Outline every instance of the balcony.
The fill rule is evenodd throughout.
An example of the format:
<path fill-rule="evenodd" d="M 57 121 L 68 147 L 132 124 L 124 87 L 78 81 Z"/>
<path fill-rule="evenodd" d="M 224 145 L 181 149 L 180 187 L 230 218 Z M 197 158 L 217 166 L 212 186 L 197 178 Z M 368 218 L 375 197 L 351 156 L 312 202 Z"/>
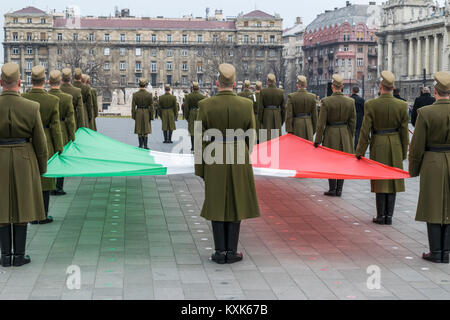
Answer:
<path fill-rule="evenodd" d="M 333 74 L 334 70 L 333 67 L 329 67 L 328 69 L 328 73 L 331 74 Z"/>
<path fill-rule="evenodd" d="M 323 55 L 321 54 L 318 55 L 318 60 L 319 62 L 323 61 Z"/>
<path fill-rule="evenodd" d="M 320 66 L 317 70 L 318 74 L 321 75 L 323 74 L 323 68 L 321 67 Z"/>
<path fill-rule="evenodd" d="M 378 69 L 378 67 L 377 66 L 373 66 L 369 65 L 368 67 L 368 71 L 370 72 L 379 70 Z"/>
<path fill-rule="evenodd" d="M 330 58 L 331 60 L 334 56 L 334 50 L 330 50 L 328 53 L 329 60 Z"/>

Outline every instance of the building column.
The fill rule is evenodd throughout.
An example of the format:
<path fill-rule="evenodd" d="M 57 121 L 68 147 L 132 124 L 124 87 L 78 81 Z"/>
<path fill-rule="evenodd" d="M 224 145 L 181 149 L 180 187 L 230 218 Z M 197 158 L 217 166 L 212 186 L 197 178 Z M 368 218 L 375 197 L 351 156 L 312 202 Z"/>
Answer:
<path fill-rule="evenodd" d="M 431 74 L 430 65 L 430 43 L 429 38 L 427 35 L 425 38 L 425 66 L 426 72 L 427 74 Z"/>
<path fill-rule="evenodd" d="M 392 72 L 393 70 L 392 65 L 393 67 L 393 41 L 391 40 L 389 41 L 388 42 L 388 71 Z"/>
<path fill-rule="evenodd" d="M 417 49 L 416 58 L 417 63 L 416 66 L 416 76 L 419 76 L 420 78 L 422 71 L 422 63 L 421 46 L 421 39 L 419 36 L 417 39 L 417 46 L 416 51 Z"/>
<path fill-rule="evenodd" d="M 381 75 L 381 71 L 383 70 L 383 58 L 384 54 L 383 49 L 384 47 L 380 39 L 380 42 L 378 42 L 378 46 L 377 59 L 378 59 L 377 64 L 377 75 L 378 79 Z"/>
<path fill-rule="evenodd" d="M 408 69 L 408 77 L 412 77 L 414 74 L 414 58 L 413 43 L 413 39 L 409 39 L 409 46 Z"/>
<path fill-rule="evenodd" d="M 438 43 L 439 39 L 438 35 L 434 35 L 434 44 L 433 61 L 433 73 L 434 73 L 438 72 L 439 64 L 439 48 Z"/>

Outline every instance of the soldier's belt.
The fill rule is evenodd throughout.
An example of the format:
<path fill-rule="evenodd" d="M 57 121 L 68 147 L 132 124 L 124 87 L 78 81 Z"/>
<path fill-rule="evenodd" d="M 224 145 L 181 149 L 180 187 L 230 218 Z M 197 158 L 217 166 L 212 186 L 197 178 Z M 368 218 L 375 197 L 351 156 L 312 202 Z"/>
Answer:
<path fill-rule="evenodd" d="M 160 106 L 160 109 L 166 110 L 173 109 L 173 107 L 164 107 Z"/>
<path fill-rule="evenodd" d="M 265 106 L 264 109 L 277 109 L 280 107 L 276 106 Z"/>
<path fill-rule="evenodd" d="M 63 122 L 67 119 L 65 118 L 60 118 L 60 121 Z"/>
<path fill-rule="evenodd" d="M 311 116 L 311 113 L 298 113 L 294 115 L 294 118 L 306 118 Z"/>
<path fill-rule="evenodd" d="M 148 109 L 148 107 L 146 106 L 137 106 L 138 109 Z"/>
<path fill-rule="evenodd" d="M 330 126 L 343 126 L 347 125 L 347 122 L 331 122 L 326 125 Z"/>
<path fill-rule="evenodd" d="M 43 125 L 43 128 L 46 129 L 50 129 L 50 125 Z"/>
<path fill-rule="evenodd" d="M 426 151 L 431 152 L 449 152 L 450 150 L 450 146 L 431 146 L 426 148 Z"/>
<path fill-rule="evenodd" d="M 399 132 L 399 129 L 397 128 L 393 129 L 379 130 L 375 130 L 371 132 L 375 135 L 380 135 L 394 133 Z"/>
<path fill-rule="evenodd" d="M 28 138 L 14 138 L 10 139 L 0 139 L 0 145 L 15 145 L 29 143 L 30 141 L 30 139 Z"/>
<path fill-rule="evenodd" d="M 191 110 L 197 110 L 200 108 L 198 107 L 190 107 Z"/>
<path fill-rule="evenodd" d="M 210 141 L 213 142 L 215 141 L 221 143 L 229 143 L 237 141 L 243 141 L 245 138 L 245 136 L 230 136 L 214 137 L 214 136 L 210 138 Z M 217 137 L 217 141 L 216 139 Z"/>

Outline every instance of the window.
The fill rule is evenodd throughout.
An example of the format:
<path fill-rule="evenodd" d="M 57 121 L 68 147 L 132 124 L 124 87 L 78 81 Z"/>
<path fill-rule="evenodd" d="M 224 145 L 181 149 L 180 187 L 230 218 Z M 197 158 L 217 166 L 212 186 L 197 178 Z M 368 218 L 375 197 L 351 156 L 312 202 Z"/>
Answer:
<path fill-rule="evenodd" d="M 261 27 L 262 25 L 261 21 L 257 21 L 256 24 L 257 27 Z"/>
<path fill-rule="evenodd" d="M 139 43 L 141 42 L 141 34 L 136 34 L 136 42 Z"/>
<path fill-rule="evenodd" d="M 31 70 L 33 67 L 33 60 L 26 60 L 26 70 Z"/>
<path fill-rule="evenodd" d="M 197 73 L 199 73 L 203 72 L 203 64 L 202 62 L 198 62 L 197 65 Z"/>
<path fill-rule="evenodd" d="M 61 55 L 62 53 L 62 49 L 58 48 L 57 51 L 57 55 Z"/>
<path fill-rule="evenodd" d="M 156 43 L 157 39 L 156 34 L 152 34 L 151 39 L 152 43 Z"/>
<path fill-rule="evenodd" d="M 335 62 L 335 66 L 338 67 L 339 65 L 339 60 L 338 58 Z"/>
<path fill-rule="evenodd" d="M 27 23 L 30 24 L 32 23 L 32 18 L 27 18 Z"/>
<path fill-rule="evenodd" d="M 157 52 L 156 49 L 152 49 L 151 53 L 153 57 L 156 57 L 157 56 Z"/>
<path fill-rule="evenodd" d="M 341 67 L 345 67 L 345 59 L 342 59 L 341 62 Z"/>
<path fill-rule="evenodd" d="M 47 60 L 40 60 L 40 65 L 45 68 L 47 68 Z"/>
<path fill-rule="evenodd" d="M 187 43 L 187 40 L 188 38 L 186 34 L 183 34 L 182 37 L 182 42 L 183 44 Z"/>
<path fill-rule="evenodd" d="M 105 62 L 104 65 L 104 70 L 108 70 L 106 71 L 110 70 L 110 63 L 109 62 Z"/>
<path fill-rule="evenodd" d="M 13 23 L 16 24 L 19 22 L 18 18 L 13 18 Z"/>
<path fill-rule="evenodd" d="M 357 66 L 361 67 L 362 65 L 363 67 L 363 59 L 362 58 L 358 58 L 357 61 Z"/>
<path fill-rule="evenodd" d="M 124 61 L 120 61 L 120 70 L 122 71 L 126 70 L 126 62 Z"/>
<path fill-rule="evenodd" d="M 244 35 L 244 43 L 249 43 L 249 36 L 248 35 Z"/>
<path fill-rule="evenodd" d="M 182 76 L 182 84 L 183 86 L 187 86 L 188 83 L 187 76 Z"/>
<path fill-rule="evenodd" d="M 262 43 L 262 37 L 263 36 L 259 35 L 257 37 L 257 43 L 260 44 Z"/>
<path fill-rule="evenodd" d="M 167 43 L 171 43 L 172 41 L 172 35 L 170 34 L 168 35 L 167 36 Z"/>
<path fill-rule="evenodd" d="M 73 41 L 78 41 L 78 35 L 79 34 L 75 33 L 73 35 Z"/>
<path fill-rule="evenodd" d="M 33 55 L 33 48 L 31 47 L 27 47 L 27 54 L 31 55 L 32 53 Z"/>
<path fill-rule="evenodd" d="M 262 66 L 259 62 L 257 65 L 256 63 L 256 72 L 258 73 L 262 73 Z"/>
<path fill-rule="evenodd" d="M 344 45 L 344 52 L 350 51 L 349 50 L 349 49 L 348 45 Z"/>
<path fill-rule="evenodd" d="M 136 48 L 135 52 L 136 54 L 136 56 L 141 56 L 141 52 L 142 54 L 141 50 L 142 52 L 141 48 Z"/>
<path fill-rule="evenodd" d="M 109 42 L 110 40 L 110 35 L 109 34 L 105 34 L 104 36 L 104 40 L 105 42 Z"/>
<path fill-rule="evenodd" d="M 269 55 L 271 57 L 275 57 L 276 55 L 276 54 L 275 50 L 270 50 Z"/>
<path fill-rule="evenodd" d="M 275 36 L 271 35 L 270 38 L 270 43 L 273 44 L 275 43 Z"/>
<path fill-rule="evenodd" d="M 187 51 L 188 50 L 184 49 L 181 51 L 181 55 L 184 57 L 185 57 L 189 54 L 187 54 Z"/>
<path fill-rule="evenodd" d="M 104 48 L 104 54 L 105 56 L 109 56 L 110 54 L 110 48 Z"/>
<path fill-rule="evenodd" d="M 249 57 L 250 53 L 248 49 L 245 49 L 244 51 L 244 55 L 245 57 Z"/>
<path fill-rule="evenodd" d="M 58 41 L 62 41 L 63 40 L 62 33 L 58 33 L 57 38 Z"/>
<path fill-rule="evenodd" d="M 120 42 L 123 43 L 126 41 L 126 35 L 125 34 L 121 34 L 120 37 Z"/>
<path fill-rule="evenodd" d="M 188 71 L 188 66 L 187 62 L 183 62 L 182 65 L 182 70 L 184 71 Z"/>
<path fill-rule="evenodd" d="M 141 72 L 142 71 L 141 66 L 141 62 L 136 62 L 135 66 L 136 66 L 135 70 L 137 71 L 135 72 Z"/>
<path fill-rule="evenodd" d="M 243 64 L 243 68 L 245 72 L 248 72 L 249 69 L 248 62 L 244 62 Z"/>
<path fill-rule="evenodd" d="M 352 65 L 352 60 L 350 59 L 348 59 L 348 66 L 351 67 Z"/>
<path fill-rule="evenodd" d="M 231 43 L 233 42 L 233 35 L 229 35 L 228 38 L 228 42 Z"/>
<path fill-rule="evenodd" d="M 230 56 L 228 57 L 233 57 L 233 55 L 234 55 L 232 50 L 230 50 L 228 54 Z"/>
<path fill-rule="evenodd" d="M 203 36 L 202 35 L 198 35 L 198 43 L 202 43 L 203 41 Z"/>
<path fill-rule="evenodd" d="M 167 75 L 167 84 L 172 85 L 172 75 Z"/>
<path fill-rule="evenodd" d="M 19 48 L 17 47 L 13 47 L 12 49 L 12 53 L 16 55 L 19 54 Z"/>
<path fill-rule="evenodd" d="M 200 74 L 198 76 L 198 81 L 200 86 L 203 86 L 203 76 L 204 75 Z"/>
<path fill-rule="evenodd" d="M 91 43 L 94 42 L 95 38 L 94 40 L 94 35 L 95 34 L 91 33 L 89 35 L 89 40 Z"/>
<path fill-rule="evenodd" d="M 126 54 L 126 48 L 121 48 L 119 49 L 120 55 L 121 56 L 125 56 Z"/>
<path fill-rule="evenodd" d="M 166 65 L 166 70 L 168 71 L 172 71 L 172 62 L 167 62 Z"/>
<path fill-rule="evenodd" d="M 27 41 L 32 41 L 32 37 L 33 39 L 32 34 L 32 33 L 27 33 Z"/>
<path fill-rule="evenodd" d="M 18 33 L 14 32 L 13 35 L 13 41 L 18 41 Z"/>
<path fill-rule="evenodd" d="M 27 85 L 30 85 L 31 83 L 31 74 L 28 73 L 26 76 L 26 81 Z"/>
<path fill-rule="evenodd" d="M 167 49 L 166 56 L 168 57 L 172 57 L 173 54 L 172 49 Z"/>
<path fill-rule="evenodd" d="M 363 48 L 362 47 L 358 47 L 357 50 L 358 53 L 363 53 Z M 369 51 L 371 51 L 370 49 Z"/>
<path fill-rule="evenodd" d="M 151 82 L 153 87 L 156 87 L 157 85 L 157 74 L 155 73 L 154 72 L 151 76 Z"/>
<path fill-rule="evenodd" d="M 203 55 L 203 51 L 200 47 L 197 52 L 198 57 L 199 56 L 202 56 Z"/>
<path fill-rule="evenodd" d="M 156 72 L 157 70 L 157 62 L 153 61 L 151 63 L 151 70 L 152 72 Z"/>
<path fill-rule="evenodd" d="M 257 50 L 256 55 L 258 57 L 262 57 L 263 55 L 263 54 L 262 50 Z"/>
<path fill-rule="evenodd" d="M 274 27 L 275 26 L 275 22 L 274 21 L 270 21 L 269 25 L 270 27 Z"/>
<path fill-rule="evenodd" d="M 218 35 L 213 35 L 213 43 L 217 43 L 218 41 Z"/>
<path fill-rule="evenodd" d="M 126 75 L 121 75 L 120 78 L 120 82 L 121 86 L 126 86 Z"/>
<path fill-rule="evenodd" d="M 58 70 L 62 69 L 62 64 L 59 60 L 57 63 L 57 69 L 60 69 Z"/>

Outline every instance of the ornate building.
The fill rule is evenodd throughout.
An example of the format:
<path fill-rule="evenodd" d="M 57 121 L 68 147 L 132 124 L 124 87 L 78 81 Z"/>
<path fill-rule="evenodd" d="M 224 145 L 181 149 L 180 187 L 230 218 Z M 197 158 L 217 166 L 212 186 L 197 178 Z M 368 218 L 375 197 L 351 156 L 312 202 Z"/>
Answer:
<path fill-rule="evenodd" d="M 449 70 L 449 52 L 448 29 L 450 25 L 449 14 L 450 4 L 446 1 L 445 7 L 439 7 L 438 3 L 431 0 L 389 0 L 383 6 L 382 24 L 378 33 L 378 51 L 382 53 L 379 57 L 378 65 L 380 70 L 386 69 L 392 71 L 396 76 L 397 80 L 396 85 L 401 91 L 401 95 L 411 103 L 419 94 L 420 90 L 424 85 L 433 87 L 433 74 L 439 70 Z"/>
<path fill-rule="evenodd" d="M 161 87 L 165 82 L 180 90 L 189 88 L 192 81 L 198 81 L 204 89 L 214 90 L 218 64 L 224 62 L 235 63 L 239 80 L 263 80 L 268 72 L 281 73 L 282 47 L 282 20 L 279 15 L 271 15 L 258 10 L 235 17 L 224 18 L 221 10 L 216 10 L 214 17 L 200 18 L 188 16 L 179 19 L 159 17 L 131 17 L 128 10 L 123 10 L 112 17 L 82 17 L 69 10 L 63 13 L 48 13 L 33 7 L 28 7 L 21 10 L 5 14 L 4 62 L 18 62 L 24 82 L 30 83 L 32 66 L 42 64 L 47 70 L 60 69 L 67 65 L 80 66 L 95 80 L 103 92 L 106 103 L 111 99 L 113 91 L 119 88 L 135 87 L 138 77 L 148 78 L 152 87 Z"/>
<path fill-rule="evenodd" d="M 296 79 L 298 75 L 303 73 L 303 52 L 302 48 L 303 44 L 303 38 L 305 27 L 302 22 L 300 18 L 297 18 L 296 23 L 293 27 L 286 29 L 283 33 L 283 59 L 285 74 L 283 86 L 287 93 L 290 93 L 296 91 Z"/>
<path fill-rule="evenodd" d="M 350 94 L 352 86 L 359 86 L 362 90 L 366 99 L 375 96 L 378 90 L 376 86 L 377 64 L 377 38 L 375 34 L 378 29 L 379 22 L 381 15 L 381 7 L 372 2 L 367 5 L 353 5 L 348 1 L 345 7 L 328 10 L 321 14 L 310 24 L 306 28 L 304 36 L 303 54 L 305 61 L 304 73 L 308 79 L 310 89 L 321 97 L 326 96 L 328 83 L 334 73 L 339 73 L 344 79 L 344 94 Z"/>

